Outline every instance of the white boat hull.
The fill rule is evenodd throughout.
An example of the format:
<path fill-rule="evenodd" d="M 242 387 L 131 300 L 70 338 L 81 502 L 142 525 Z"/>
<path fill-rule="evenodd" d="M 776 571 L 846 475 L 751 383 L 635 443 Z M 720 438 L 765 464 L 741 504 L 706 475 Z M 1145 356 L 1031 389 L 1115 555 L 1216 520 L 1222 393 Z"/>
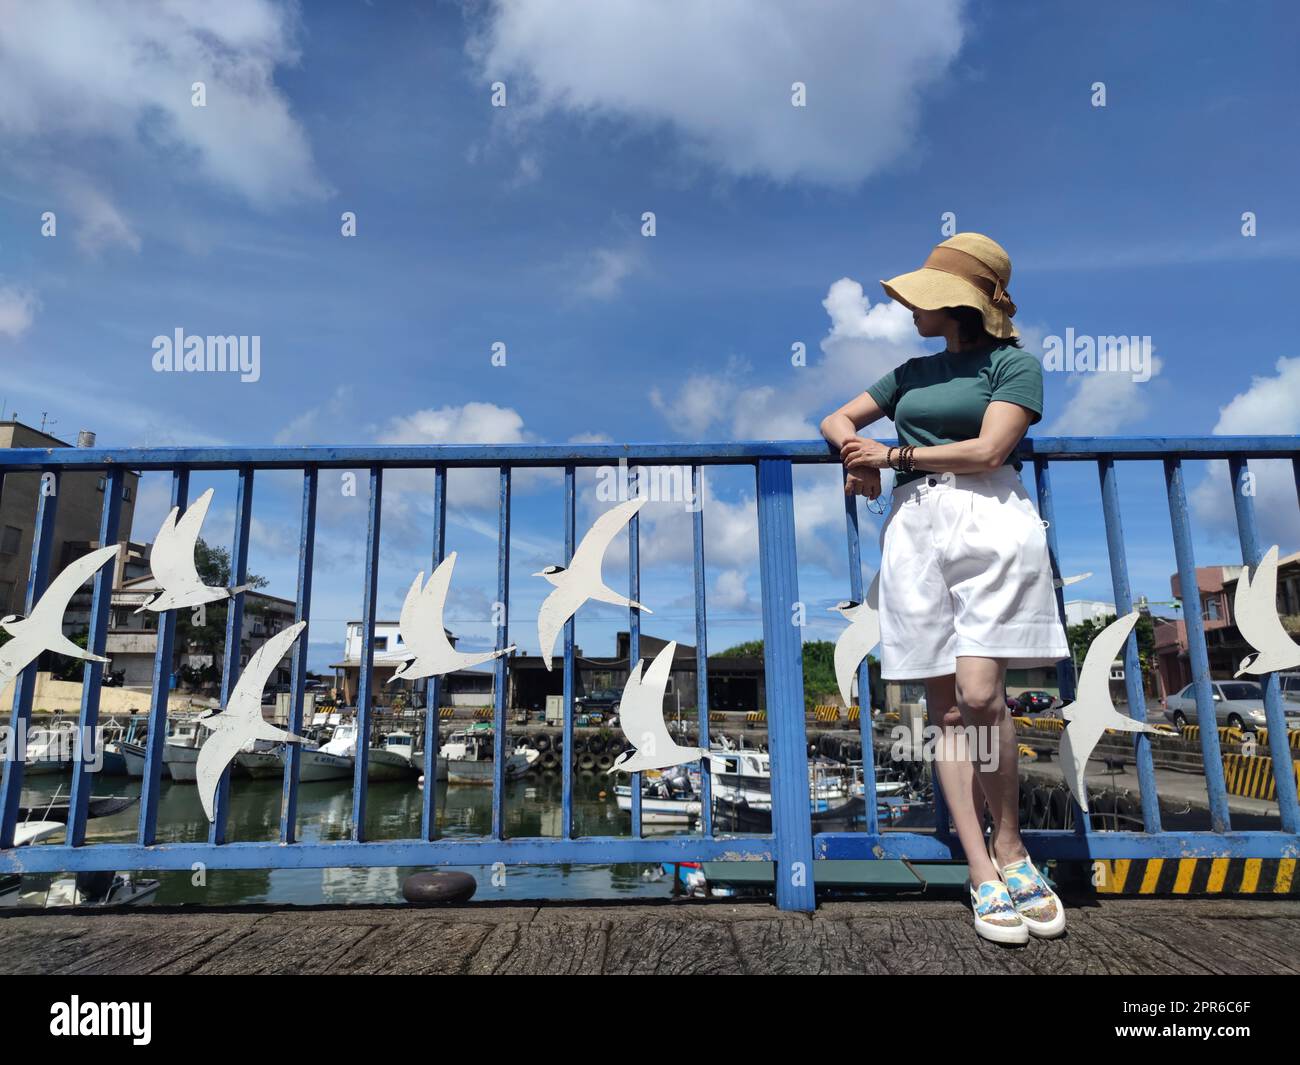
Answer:
<path fill-rule="evenodd" d="M 301 782 L 315 782 L 349 778 L 354 775 L 354 759 L 327 753 L 317 750 L 305 750 L 301 752 L 299 778 Z M 278 757 L 282 760 L 285 756 L 282 752 Z"/>
<path fill-rule="evenodd" d="M 197 778 L 197 761 L 200 749 L 196 747 L 183 746 L 167 743 L 164 750 L 164 764 L 174 781 L 194 783 Z"/>
<path fill-rule="evenodd" d="M 278 778 L 283 776 L 284 764 L 276 751 L 241 751 L 236 756 L 235 762 L 238 767 L 251 778 L 257 779 Z"/>

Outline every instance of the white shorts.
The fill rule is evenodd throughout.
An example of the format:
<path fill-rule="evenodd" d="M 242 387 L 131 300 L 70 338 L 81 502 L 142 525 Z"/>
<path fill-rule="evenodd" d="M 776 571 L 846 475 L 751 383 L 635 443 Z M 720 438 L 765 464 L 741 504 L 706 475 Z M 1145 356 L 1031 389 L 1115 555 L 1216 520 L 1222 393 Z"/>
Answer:
<path fill-rule="evenodd" d="M 1045 529 L 1018 473 L 1008 465 L 994 471 L 975 474 L 928 473 L 896 489 L 879 537 L 882 560 L 878 585 L 882 679 L 914 679 L 954 674 L 958 655 L 1003 658 L 1013 668 L 1049 665 L 1071 655 L 1059 613 Z"/>

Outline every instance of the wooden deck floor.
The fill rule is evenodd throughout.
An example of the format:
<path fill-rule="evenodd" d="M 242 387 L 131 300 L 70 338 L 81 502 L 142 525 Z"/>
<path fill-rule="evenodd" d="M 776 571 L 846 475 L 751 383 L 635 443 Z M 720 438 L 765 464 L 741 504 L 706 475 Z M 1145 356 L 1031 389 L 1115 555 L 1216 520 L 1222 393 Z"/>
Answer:
<path fill-rule="evenodd" d="M 783 915 L 767 902 L 665 902 L 661 904 L 473 904 L 453 909 L 369 908 L 248 908 L 200 911 L 152 909 L 113 913 L 43 913 L 0 917 L 0 974 L 219 974 L 267 973 L 448 974 L 617 974 L 621 973 L 710 974 L 1055 974 L 1300 974 L 1300 900 L 1110 899 L 1070 904 L 1068 936 L 1015 949 L 1000 948 L 976 939 L 968 908 L 952 899 L 826 902 L 812 915 Z"/>

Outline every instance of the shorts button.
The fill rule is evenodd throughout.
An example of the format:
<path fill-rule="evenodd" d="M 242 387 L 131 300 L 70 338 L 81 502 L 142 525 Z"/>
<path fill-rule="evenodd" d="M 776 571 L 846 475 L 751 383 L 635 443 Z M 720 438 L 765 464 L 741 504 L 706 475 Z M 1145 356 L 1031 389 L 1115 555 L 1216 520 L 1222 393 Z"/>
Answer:
<path fill-rule="evenodd" d="M 929 477 L 927 482 L 929 486 L 934 486 L 937 484 L 937 480 L 933 477 Z"/>

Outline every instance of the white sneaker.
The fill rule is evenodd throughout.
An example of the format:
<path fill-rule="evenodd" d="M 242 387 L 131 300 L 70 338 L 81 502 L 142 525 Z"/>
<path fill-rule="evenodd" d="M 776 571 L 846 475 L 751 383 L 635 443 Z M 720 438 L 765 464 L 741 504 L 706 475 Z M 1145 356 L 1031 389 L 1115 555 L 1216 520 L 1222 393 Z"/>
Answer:
<path fill-rule="evenodd" d="M 1025 922 L 1017 911 L 1006 886 L 1001 880 L 990 880 L 979 884 L 977 888 L 968 883 L 976 932 L 982 937 L 993 942 L 1006 945 L 1022 945 L 1028 942 L 1029 930 Z"/>

